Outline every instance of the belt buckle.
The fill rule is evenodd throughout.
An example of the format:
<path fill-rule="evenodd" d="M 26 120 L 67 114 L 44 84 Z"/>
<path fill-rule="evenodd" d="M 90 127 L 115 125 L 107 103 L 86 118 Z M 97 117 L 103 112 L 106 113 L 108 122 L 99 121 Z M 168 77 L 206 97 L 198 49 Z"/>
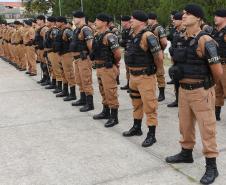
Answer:
<path fill-rule="evenodd" d="M 192 90 L 193 90 L 192 84 L 189 84 L 189 88 L 187 89 Z"/>

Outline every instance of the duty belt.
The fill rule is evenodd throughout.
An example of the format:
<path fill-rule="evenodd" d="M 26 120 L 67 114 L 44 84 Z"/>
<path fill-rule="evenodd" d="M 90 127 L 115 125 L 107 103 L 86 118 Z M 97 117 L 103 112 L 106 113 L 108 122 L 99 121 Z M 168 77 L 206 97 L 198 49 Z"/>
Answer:
<path fill-rule="evenodd" d="M 95 66 L 97 68 L 101 68 L 106 66 L 105 63 L 99 64 L 96 63 Z"/>
<path fill-rule="evenodd" d="M 192 84 L 184 83 L 180 83 L 180 87 L 186 90 L 192 90 L 204 87 L 204 89 L 208 89 L 212 87 L 214 84 L 214 83 L 212 80 L 206 87 L 205 82 L 201 82 Z"/>
<path fill-rule="evenodd" d="M 133 76 L 146 75 L 152 75 L 156 73 L 153 71 L 154 72 L 150 71 L 150 73 L 148 69 L 143 69 L 141 70 L 130 70 L 130 74 L 135 75 Z"/>

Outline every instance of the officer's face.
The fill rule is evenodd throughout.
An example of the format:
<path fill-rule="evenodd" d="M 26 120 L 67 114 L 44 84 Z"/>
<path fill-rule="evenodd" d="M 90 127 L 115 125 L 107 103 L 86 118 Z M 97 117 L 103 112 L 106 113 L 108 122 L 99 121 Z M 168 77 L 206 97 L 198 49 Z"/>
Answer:
<path fill-rule="evenodd" d="M 80 22 L 80 18 L 78 18 L 74 17 L 73 20 L 74 24 L 77 26 Z"/>
<path fill-rule="evenodd" d="M 41 26 L 44 22 L 42 21 L 44 20 L 41 20 L 37 19 L 37 25 Z"/>
<path fill-rule="evenodd" d="M 153 25 L 155 20 L 151 19 L 148 19 L 148 25 Z"/>
<path fill-rule="evenodd" d="M 65 23 L 60 22 L 56 22 L 56 26 L 59 28 L 63 26 L 62 25 Z"/>
<path fill-rule="evenodd" d="M 220 25 L 226 21 L 226 18 L 221 17 L 217 16 L 215 16 L 214 19 L 215 25 L 218 25 L 216 26 Z"/>
<path fill-rule="evenodd" d="M 173 19 L 173 23 L 174 27 L 178 27 L 182 24 L 182 20 L 177 20 Z"/>
<path fill-rule="evenodd" d="M 128 29 L 130 26 L 130 21 L 122 21 L 121 23 L 122 25 L 123 30 L 124 29 Z"/>
<path fill-rule="evenodd" d="M 96 19 L 95 22 L 96 29 L 100 29 L 104 27 L 105 26 L 107 26 L 107 22 L 104 22 L 98 19 Z"/>
<path fill-rule="evenodd" d="M 191 26 L 198 23 L 199 21 L 200 23 L 200 18 L 197 17 L 185 11 L 184 12 L 184 13 L 182 17 L 182 22 L 184 26 Z"/>
<path fill-rule="evenodd" d="M 137 29 L 140 25 L 140 21 L 139 21 L 133 17 L 131 19 L 131 28 L 133 29 Z"/>

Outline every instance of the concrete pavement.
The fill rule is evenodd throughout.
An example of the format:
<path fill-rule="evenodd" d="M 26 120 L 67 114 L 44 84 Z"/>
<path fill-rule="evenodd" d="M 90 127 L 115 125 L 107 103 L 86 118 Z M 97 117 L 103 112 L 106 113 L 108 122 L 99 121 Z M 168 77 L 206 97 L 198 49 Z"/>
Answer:
<path fill-rule="evenodd" d="M 180 150 L 177 112 L 177 108 L 167 108 L 166 105 L 174 100 L 173 89 L 173 85 L 168 85 L 166 91 L 166 100 L 159 104 L 159 126 L 157 130 L 157 143 L 151 147 L 142 149 L 141 144 L 146 136 L 147 129 L 144 123 L 143 125 L 144 135 L 140 137 L 126 138 L 122 137 L 122 132 L 130 128 L 133 120 L 132 115 L 132 108 L 130 98 L 126 92 L 119 90 L 119 97 L 120 105 L 119 118 L 120 124 L 112 128 L 104 128 L 104 121 L 96 121 L 92 119 L 92 116 L 100 111 L 102 107 L 96 78 L 94 70 L 95 106 L 95 110 L 87 113 L 81 113 L 78 108 L 72 107 L 69 102 L 65 102 L 60 98 L 56 98 L 54 94 L 50 91 L 45 89 L 35 82 L 41 77 L 30 77 L 22 72 L 17 71 L 14 67 L 0 59 L 0 178 L 0 184 L 3 185 L 160 185 L 179 185 L 183 184 L 188 185 L 199 184 L 199 180 L 203 174 L 205 169 L 204 158 L 201 151 L 202 147 L 198 131 L 197 134 L 197 143 L 194 150 L 195 163 L 191 164 L 182 164 L 170 165 L 166 164 L 164 158 L 168 155 L 174 154 Z M 218 166 L 220 175 L 214 184 L 219 185 L 225 184 L 226 178 L 226 171 L 224 168 L 226 165 L 226 119 L 225 108 L 223 108 L 222 117 L 222 121 L 217 123 L 218 141 L 220 151 L 220 155 L 218 159 Z M 125 85 L 125 70 L 121 69 L 121 85 Z M 77 95 L 79 95 L 78 88 Z"/>

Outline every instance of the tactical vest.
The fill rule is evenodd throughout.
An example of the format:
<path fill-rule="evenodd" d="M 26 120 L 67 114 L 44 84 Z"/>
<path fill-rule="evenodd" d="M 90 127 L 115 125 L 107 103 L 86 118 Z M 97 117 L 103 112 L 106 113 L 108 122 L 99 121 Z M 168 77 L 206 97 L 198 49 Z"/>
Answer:
<path fill-rule="evenodd" d="M 62 30 L 60 30 L 57 28 L 55 28 L 59 30 L 59 32 L 52 38 L 53 40 L 53 47 L 52 47 L 54 52 L 63 52 L 63 38 L 62 40 L 63 33 L 66 28 Z"/>
<path fill-rule="evenodd" d="M 198 47 L 198 40 L 199 40 L 201 36 L 206 35 L 208 34 L 203 31 L 201 31 L 195 38 L 191 38 L 191 37 L 186 40 L 184 36 L 178 40 L 176 44 L 176 48 L 174 48 L 174 52 L 173 59 L 176 63 L 176 64 L 182 72 L 183 74 L 183 78 L 196 79 L 204 79 L 207 77 L 211 76 L 211 73 L 208 62 L 205 58 L 200 58 L 197 54 L 196 50 Z"/>
<path fill-rule="evenodd" d="M 68 40 L 65 40 L 62 38 L 63 43 L 62 44 L 62 49 L 61 49 L 64 53 L 69 52 L 70 43 L 71 41 L 67 34 L 66 33 L 67 39 Z M 68 30 L 73 31 L 69 28 L 65 28 L 62 33 L 62 37 L 63 37 L 64 32 Z"/>
<path fill-rule="evenodd" d="M 218 49 L 218 53 L 221 58 L 226 58 L 226 27 L 224 27 L 224 28 L 214 34 L 214 36 L 213 36 L 215 40 L 219 45 Z"/>
<path fill-rule="evenodd" d="M 44 48 L 52 48 L 53 41 L 52 40 L 50 36 L 53 29 L 52 27 L 51 29 L 46 32 L 44 42 L 43 41 L 44 45 Z"/>
<path fill-rule="evenodd" d="M 140 44 L 142 37 L 142 35 L 146 32 L 150 30 L 148 29 L 144 29 L 133 38 L 131 40 L 127 45 L 127 50 L 126 48 L 125 56 L 126 64 L 130 67 L 145 67 L 152 68 L 150 69 L 156 68 L 154 62 L 153 56 L 149 50 L 145 51 L 141 48 Z"/>
<path fill-rule="evenodd" d="M 121 46 L 126 48 L 127 43 L 131 40 L 131 36 L 130 32 L 131 34 L 131 29 L 130 28 L 128 29 L 123 29 L 122 32 L 122 39 Z"/>
<path fill-rule="evenodd" d="M 40 28 L 35 32 L 35 37 L 34 42 L 36 46 L 37 44 L 38 48 L 39 49 L 44 49 L 44 48 L 43 38 L 40 33 L 42 29 L 43 27 L 44 29 L 44 26 Z"/>
<path fill-rule="evenodd" d="M 87 51 L 87 52 L 89 51 L 87 47 L 86 41 L 84 40 L 80 40 L 79 38 L 79 34 L 80 34 L 82 29 L 84 29 L 82 28 L 88 25 L 85 25 L 80 28 L 75 29 L 73 33 L 73 37 L 69 47 L 69 50 L 72 52 L 78 52 Z"/>
<path fill-rule="evenodd" d="M 110 31 L 106 31 L 106 32 L 95 36 L 93 42 L 92 50 L 93 60 L 100 60 L 105 62 L 111 65 L 115 64 L 114 63 L 114 56 L 112 51 L 109 46 L 103 44 L 103 38 L 109 33 L 113 33 Z"/>
<path fill-rule="evenodd" d="M 182 36 L 185 30 L 178 31 L 176 30 L 173 34 L 173 40 L 171 42 L 171 48 L 170 46 L 169 51 L 171 55 L 172 58 L 175 53 L 176 55 L 175 49 L 182 46 L 184 43 L 184 37 Z M 173 62 L 176 63 L 176 61 Z"/>

